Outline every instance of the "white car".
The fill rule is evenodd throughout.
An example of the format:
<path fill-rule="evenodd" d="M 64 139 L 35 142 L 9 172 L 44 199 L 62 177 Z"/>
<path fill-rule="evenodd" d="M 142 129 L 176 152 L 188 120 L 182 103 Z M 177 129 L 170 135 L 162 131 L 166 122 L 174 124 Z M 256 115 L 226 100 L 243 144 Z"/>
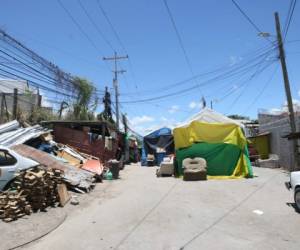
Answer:
<path fill-rule="evenodd" d="M 15 178 L 15 174 L 20 171 L 39 165 L 41 165 L 39 163 L 28 158 L 22 156 L 10 149 L 2 146 L 0 146 L 0 191 L 5 189 L 11 181 Z"/>
<path fill-rule="evenodd" d="M 285 183 L 286 187 L 290 190 L 291 188 L 294 192 L 294 200 L 296 207 L 297 211 L 300 212 L 300 171 L 290 172 L 290 181 Z"/>

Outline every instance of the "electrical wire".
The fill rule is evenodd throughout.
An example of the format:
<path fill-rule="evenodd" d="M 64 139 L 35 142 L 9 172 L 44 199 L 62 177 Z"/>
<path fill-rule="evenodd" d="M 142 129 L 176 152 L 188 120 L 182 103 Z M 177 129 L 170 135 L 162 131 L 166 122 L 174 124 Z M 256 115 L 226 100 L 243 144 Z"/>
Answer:
<path fill-rule="evenodd" d="M 293 16 L 295 8 L 297 1 L 298 0 L 293 0 L 295 1 L 291 1 L 291 6 L 290 4 L 291 8 L 290 6 L 291 9 L 289 17 L 288 16 L 288 21 L 286 25 L 286 29 L 284 31 L 284 36 L 283 34 L 284 38 L 283 40 L 284 42 L 286 38 L 288 33 L 289 29 Z"/>
<path fill-rule="evenodd" d="M 177 38 L 182 51 L 184 55 L 185 60 L 188 67 L 193 78 L 195 76 L 191 63 L 190 59 L 189 58 L 185 47 L 181 36 L 178 29 L 171 11 L 168 5 L 167 0 L 163 0 L 164 4 L 171 22 Z M 196 78 L 195 81 L 197 84 Z"/>
<path fill-rule="evenodd" d="M 276 66 L 273 72 L 272 70 L 272 73 L 269 78 L 265 83 L 263 87 L 256 97 L 254 99 L 245 110 L 243 113 L 243 115 L 256 103 L 263 94 L 273 79 L 278 69 L 279 64 L 278 66 L 277 64 L 277 68 Z"/>
<path fill-rule="evenodd" d="M 9 52 L 9 53 L 6 52 L 0 49 L 0 52 L 10 58 L 25 66 L 27 68 L 41 75 L 40 77 L 45 78 L 45 77 L 49 79 L 54 84 L 57 86 L 58 84 L 58 80 L 40 71 L 29 65 L 28 65 L 30 62 L 24 58 L 12 51 L 12 50 L 5 48 L 5 50 Z M 66 81 L 63 82 L 68 84 L 67 85 L 71 88 L 75 86 L 74 81 L 71 81 L 71 79 L 67 80 L 63 77 L 62 80 L 66 80 Z M 19 57 L 21 59 L 16 58 L 15 56 Z M 11 53 L 12 54 L 14 55 L 12 57 Z M 9 54 L 10 52 L 11 54 Z M 23 62 L 24 61 L 26 62 Z"/>
<path fill-rule="evenodd" d="M 258 33 L 263 33 L 262 31 L 254 22 L 243 10 L 235 0 L 232 0 L 232 2 L 235 6 L 240 12 L 247 20 L 254 28 Z M 274 43 L 267 37 L 264 37 L 266 40 L 272 44 Z"/>
<path fill-rule="evenodd" d="M 89 20 L 90 22 L 94 27 L 97 31 L 98 33 L 102 38 L 108 46 L 108 48 L 109 46 L 114 53 L 116 51 L 109 40 L 107 39 L 99 27 L 93 19 L 89 14 L 87 10 L 84 6 L 82 2 L 80 1 L 82 0 L 78 0 L 76 1 L 80 4 L 79 5 Z"/>
<path fill-rule="evenodd" d="M 184 80 L 174 83 L 166 85 L 160 88 L 146 90 L 143 92 L 131 92 L 122 93 L 122 97 L 123 96 L 129 95 L 127 96 L 136 95 L 140 95 L 144 93 L 148 94 L 152 92 L 158 92 L 169 91 L 171 87 L 172 89 L 178 87 L 194 80 L 194 79 L 203 77 L 211 75 L 211 74 L 220 73 L 220 76 L 225 75 L 225 74 L 238 69 L 239 67 L 243 67 L 246 64 L 251 62 L 252 61 L 258 59 L 256 58 L 260 56 L 263 55 L 259 53 L 267 53 L 271 50 L 275 50 L 277 47 L 272 46 L 268 46 L 268 47 L 259 48 L 258 50 L 252 51 L 251 52 L 244 55 L 242 55 L 243 60 L 241 63 L 233 64 L 225 64 L 220 66 L 215 69 L 214 69 L 204 72 L 197 74 L 193 77 L 190 77 Z M 247 57 L 250 55 L 251 56 L 248 60 Z"/>
<path fill-rule="evenodd" d="M 140 103 L 146 101 L 151 101 L 173 96 L 180 95 L 183 93 L 189 92 L 199 87 L 200 86 L 204 86 L 212 82 L 214 82 L 217 80 L 223 79 L 223 80 L 237 74 L 238 73 L 242 73 L 249 72 L 249 70 L 256 67 L 262 63 L 263 62 L 259 61 L 251 64 L 250 65 L 246 64 L 241 68 L 237 71 L 233 71 L 227 72 L 225 76 L 224 75 L 215 77 L 213 78 L 196 85 L 171 93 L 164 95 L 153 97 L 144 99 L 136 100 L 124 101 L 121 103 Z M 259 56 L 258 58 L 265 57 L 267 53 L 270 53 L 270 51 L 267 52 Z M 273 50 L 274 49 L 270 50 L 273 51 Z"/>
<path fill-rule="evenodd" d="M 0 69 L 0 71 L 4 72 L 4 73 L 9 75 L 10 76 L 16 77 L 16 79 L 20 79 L 25 80 L 32 84 L 33 86 L 41 88 L 43 90 L 47 91 L 61 95 L 66 96 L 72 98 L 78 98 L 75 96 L 63 93 L 60 91 L 52 89 L 41 84 L 31 80 L 27 79 L 23 77 L 21 77 L 18 75 L 7 71 L 2 69 Z"/>
<path fill-rule="evenodd" d="M 98 8 L 98 9 L 102 14 L 106 20 L 110 27 L 113 33 L 121 48 L 123 49 L 124 53 L 128 55 L 128 54 L 127 50 L 124 45 L 124 44 L 121 39 L 116 29 L 112 23 L 106 12 L 100 2 L 100 0 L 98 0 L 96 1 Z M 136 77 L 134 72 L 133 67 L 131 60 L 132 59 L 128 56 L 128 63 L 130 71 L 131 74 L 135 84 L 135 88 L 137 89 Z"/>
<path fill-rule="evenodd" d="M 90 37 L 84 30 L 81 26 L 76 20 L 71 13 L 63 4 L 61 0 L 57 0 L 60 6 L 65 12 L 84 37 L 88 40 L 92 47 L 96 50 L 101 54 L 103 55 L 103 54 L 96 44 L 94 42 Z M 109 67 L 105 64 L 107 67 L 109 71 L 110 71 Z"/>
<path fill-rule="evenodd" d="M 248 84 L 246 85 L 245 83 L 244 87 L 240 93 L 234 100 L 230 106 L 227 110 L 228 113 L 232 108 L 233 108 L 244 93 L 245 91 L 250 85 Z M 263 68 L 258 70 L 252 75 L 251 76 L 249 80 L 251 82 L 252 80 L 266 69 L 272 65 L 275 61 L 272 62 L 265 66 Z"/>

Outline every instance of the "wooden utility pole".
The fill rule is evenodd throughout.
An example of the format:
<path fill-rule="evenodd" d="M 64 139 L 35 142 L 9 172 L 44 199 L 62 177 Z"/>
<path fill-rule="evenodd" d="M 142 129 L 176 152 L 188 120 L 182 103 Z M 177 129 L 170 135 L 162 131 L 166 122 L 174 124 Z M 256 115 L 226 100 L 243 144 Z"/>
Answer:
<path fill-rule="evenodd" d="M 60 105 L 59 114 L 59 121 L 61 119 L 63 110 L 69 106 L 67 102 L 63 101 L 62 101 Z"/>
<path fill-rule="evenodd" d="M 117 53 L 115 52 L 113 57 L 103 57 L 103 60 L 113 60 L 114 62 L 114 69 L 113 71 L 114 75 L 113 82 L 113 86 L 115 90 L 116 111 L 116 125 L 118 131 L 119 129 L 119 98 L 118 81 L 118 74 L 127 72 L 124 70 L 118 70 L 117 67 L 117 60 L 126 59 L 128 59 L 128 55 L 124 56 L 117 56 Z"/>
<path fill-rule="evenodd" d="M 17 119 L 17 114 L 18 98 L 18 89 L 16 88 L 14 88 L 13 101 L 13 119 Z"/>
<path fill-rule="evenodd" d="M 122 117 L 124 128 L 126 138 L 125 143 L 125 162 L 129 162 L 129 149 L 128 134 L 128 127 L 126 114 L 125 116 L 123 113 Z"/>
<path fill-rule="evenodd" d="M 291 131 L 292 135 L 296 133 L 296 125 L 294 111 L 291 92 L 290 87 L 289 79 L 286 65 L 285 56 L 285 52 L 284 50 L 282 37 L 280 23 L 279 16 L 277 12 L 275 12 L 275 18 L 276 26 L 277 38 L 279 53 L 280 62 L 281 62 L 283 76 L 285 89 L 287 100 L 289 115 Z M 299 160 L 299 156 L 297 139 L 293 139 L 294 162 L 294 164 L 291 170 L 294 170 L 298 168 Z"/>

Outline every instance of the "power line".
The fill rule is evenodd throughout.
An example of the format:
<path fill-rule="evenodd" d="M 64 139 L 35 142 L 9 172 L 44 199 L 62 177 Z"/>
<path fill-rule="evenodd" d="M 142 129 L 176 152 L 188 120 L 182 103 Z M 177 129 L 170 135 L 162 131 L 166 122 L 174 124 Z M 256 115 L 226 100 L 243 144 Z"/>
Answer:
<path fill-rule="evenodd" d="M 253 61 L 250 65 L 246 64 L 241 67 L 237 70 L 232 70 L 222 75 L 217 76 L 201 83 L 202 84 L 197 84 L 187 88 L 171 93 L 164 95 L 154 97 L 145 99 L 133 100 L 120 102 L 123 103 L 138 103 L 146 101 L 151 101 L 169 97 L 173 96 L 180 95 L 183 93 L 189 92 L 199 87 L 199 86 L 203 86 L 206 85 L 211 82 L 215 82 L 216 80 L 220 80 L 221 77 L 223 80 L 239 73 L 249 73 L 250 69 L 255 68 L 262 63 L 261 58 L 262 56 L 265 60 L 266 58 L 266 54 L 270 53 L 273 49 L 263 54 L 256 58 L 261 59 L 257 62 Z M 190 79 L 185 80 L 190 82 Z"/>
<path fill-rule="evenodd" d="M 18 79 L 26 80 L 34 86 L 41 88 L 43 90 L 47 91 L 61 95 L 62 95 L 73 98 L 78 98 L 75 96 L 63 93 L 60 91 L 52 89 L 41 84 L 34 81 L 30 80 L 18 75 L 2 69 L 0 69 L 0 71 L 4 72 L 4 73 L 12 76 L 17 78 Z"/>
<path fill-rule="evenodd" d="M 109 40 L 107 39 L 99 27 L 95 22 L 92 17 L 91 17 L 86 9 L 82 3 L 81 0 L 77 0 L 79 4 L 79 5 L 82 9 L 89 20 L 97 31 L 98 33 L 106 43 L 111 49 L 112 51 L 116 51 L 113 47 Z"/>
<path fill-rule="evenodd" d="M 82 60 L 85 64 L 88 63 L 91 65 L 88 65 L 94 67 L 98 69 L 100 67 L 96 66 L 96 61 L 93 61 L 87 58 L 88 57 L 83 57 L 71 52 L 60 48 L 53 45 L 40 40 L 35 37 L 34 38 L 31 36 L 23 35 L 27 37 L 27 39 L 39 44 L 43 46 L 51 49 L 58 52 L 58 53 L 63 54 L 69 57 L 75 58 L 79 59 L 75 61 Z"/>
<path fill-rule="evenodd" d="M 283 42 L 286 38 L 287 34 L 289 30 L 290 25 L 292 20 L 295 8 L 297 1 L 298 0 L 293 0 L 295 1 L 291 1 L 290 9 L 291 7 L 291 9 L 289 17 L 288 15 L 288 20 L 286 24 L 286 29 L 285 29 L 283 37 L 284 37 Z"/>
<path fill-rule="evenodd" d="M 90 43 L 95 50 L 99 51 L 99 49 L 90 37 L 84 30 L 81 26 L 72 15 L 69 10 L 65 7 L 61 1 L 62 0 L 57 0 L 57 1 L 61 7 L 72 21 L 81 33 Z"/>
<path fill-rule="evenodd" d="M 168 15 L 170 19 L 176 35 L 180 46 L 183 52 L 185 60 L 190 71 L 192 76 L 194 77 L 195 74 L 194 73 L 190 60 L 187 54 L 187 52 L 184 45 L 183 41 L 180 34 L 175 22 L 174 18 L 168 5 L 167 0 L 163 0 L 165 7 L 167 11 Z"/>
<path fill-rule="evenodd" d="M 227 110 L 228 113 L 232 108 L 238 101 L 242 95 L 243 95 L 245 90 L 250 86 L 245 84 L 244 87 L 244 88 L 241 92 L 234 100 L 231 105 Z M 274 63 L 274 61 L 270 63 L 263 68 L 262 69 L 258 69 L 253 75 L 252 74 L 249 80 L 250 81 L 251 81 L 257 76 Z"/>
<path fill-rule="evenodd" d="M 285 33 L 287 28 L 287 24 L 288 24 L 291 12 L 292 7 L 294 2 L 294 0 L 290 0 L 289 8 L 287 13 L 284 27 L 283 32 L 284 35 Z"/>
<path fill-rule="evenodd" d="M 268 46 L 269 47 L 264 47 L 254 51 L 252 51 L 248 54 L 242 55 L 243 59 L 244 58 L 241 64 L 232 64 L 234 65 L 229 64 L 221 65 L 220 67 L 204 72 L 197 74 L 193 77 L 188 78 L 184 80 L 174 83 L 166 85 L 163 87 L 150 90 L 145 90 L 145 92 L 136 92 L 122 93 L 123 96 L 128 95 L 139 95 L 143 93 L 160 92 L 165 91 L 169 91 L 170 88 L 174 89 L 172 88 L 178 87 L 192 81 L 197 78 L 208 76 L 215 73 L 220 73 L 221 75 L 219 76 L 222 76 L 239 69 L 250 63 L 258 58 L 266 53 L 275 49 L 277 47 L 271 46 L 272 47 Z M 244 59 L 250 55 L 250 56 L 252 56 L 248 59 Z M 263 54 L 258 53 L 263 52 Z"/>
<path fill-rule="evenodd" d="M 20 60 L 13 56 L 12 56 L 8 53 L 7 53 L 4 51 L 0 49 L 0 52 L 9 57 L 25 66 L 25 67 L 31 69 L 29 70 L 36 72 L 33 74 L 37 73 L 41 75 L 40 77 L 44 78 L 47 82 L 55 86 L 57 86 L 58 81 L 50 76 L 36 69 Z M 74 86 L 70 86 L 70 88 L 72 87 Z M 49 79 L 46 79 L 47 78 Z"/>
<path fill-rule="evenodd" d="M 111 21 L 103 7 L 100 2 L 100 0 L 98 0 L 96 1 L 98 8 L 106 20 L 110 27 L 120 46 L 123 50 L 124 53 L 128 55 L 129 54 L 126 49 L 123 42 L 122 41 L 117 31 Z M 130 72 L 135 83 L 135 88 L 137 89 L 136 79 L 135 74 L 134 72 L 132 63 L 130 57 L 128 57 L 128 61 Z"/>
<path fill-rule="evenodd" d="M 263 33 L 262 31 L 254 22 L 242 9 L 235 0 L 232 0 L 232 2 L 235 6 L 240 12 L 247 20 L 254 28 L 258 33 Z M 274 43 L 271 40 L 270 41 L 268 37 L 263 36 L 266 40 L 272 44 Z"/>
<path fill-rule="evenodd" d="M 41 69 L 46 69 L 50 72 L 55 74 L 57 76 L 58 74 L 61 81 L 56 83 L 58 84 L 56 85 L 61 85 L 63 80 L 64 81 L 70 82 L 70 84 L 74 87 L 75 83 L 69 81 L 73 78 L 70 76 L 71 75 L 64 72 L 57 66 L 40 56 L 30 49 L 28 48 L 20 42 L 15 39 L 1 29 L 0 30 L 0 39 L 4 42 L 9 46 L 13 47 L 13 48 L 27 57 L 29 57 L 31 61 L 36 63 L 36 66 L 41 65 L 39 66 L 43 68 Z M 12 54 L 16 55 L 16 52 Z M 26 60 L 22 58 L 22 60 Z M 16 56 L 20 57 L 19 55 Z M 6 50 L 8 50 L 7 47 Z"/>
<path fill-rule="evenodd" d="M 99 0 L 95 1 L 97 2 L 98 9 L 99 9 L 105 18 L 110 27 L 119 43 L 122 48 L 126 54 L 128 54 L 125 47 L 118 34 L 116 30 L 113 25 L 104 9 L 100 3 L 100 1 Z"/>
<path fill-rule="evenodd" d="M 279 64 L 278 66 L 277 64 L 277 68 L 276 66 L 273 72 L 272 70 L 272 73 L 269 78 L 265 83 L 263 87 L 256 97 L 254 99 L 250 104 L 245 110 L 243 113 L 244 115 L 248 110 L 248 109 L 252 107 L 259 99 L 263 94 L 273 79 L 278 69 Z"/>

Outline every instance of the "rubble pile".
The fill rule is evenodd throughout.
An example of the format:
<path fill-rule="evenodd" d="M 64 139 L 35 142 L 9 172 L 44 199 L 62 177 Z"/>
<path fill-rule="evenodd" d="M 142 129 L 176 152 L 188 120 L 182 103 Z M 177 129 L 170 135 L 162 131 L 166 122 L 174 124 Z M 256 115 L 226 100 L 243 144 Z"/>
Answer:
<path fill-rule="evenodd" d="M 47 169 L 41 166 L 37 166 L 18 173 L 15 179 L 12 183 L 9 190 L 1 194 L 0 199 L 0 218 L 7 222 L 18 219 L 26 214 L 30 214 L 32 212 L 43 211 L 50 206 L 54 207 L 58 205 L 60 201 L 58 190 L 58 185 L 64 183 L 63 178 L 63 171 L 56 169 Z"/>

